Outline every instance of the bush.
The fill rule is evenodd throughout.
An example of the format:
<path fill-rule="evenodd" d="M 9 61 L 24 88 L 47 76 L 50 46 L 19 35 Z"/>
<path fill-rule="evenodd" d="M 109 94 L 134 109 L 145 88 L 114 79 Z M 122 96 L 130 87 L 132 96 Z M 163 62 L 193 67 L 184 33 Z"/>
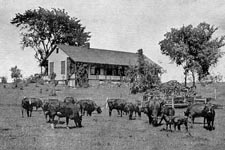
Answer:
<path fill-rule="evenodd" d="M 2 77 L 1 79 L 1 83 L 6 84 L 7 84 L 7 78 L 6 77 Z"/>

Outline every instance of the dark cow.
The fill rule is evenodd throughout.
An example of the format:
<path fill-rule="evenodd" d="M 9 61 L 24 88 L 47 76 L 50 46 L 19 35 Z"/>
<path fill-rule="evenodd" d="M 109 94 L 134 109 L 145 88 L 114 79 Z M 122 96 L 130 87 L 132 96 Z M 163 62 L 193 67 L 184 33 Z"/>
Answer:
<path fill-rule="evenodd" d="M 166 123 L 166 130 L 168 130 L 168 125 L 170 129 L 170 131 L 172 131 L 171 128 L 172 123 L 173 124 L 172 120 L 174 116 L 168 116 L 166 115 L 165 114 L 164 119 Z"/>
<path fill-rule="evenodd" d="M 163 104 L 161 111 L 161 119 L 159 123 L 160 125 L 164 119 L 165 121 L 166 122 L 165 118 L 167 117 L 171 117 L 175 115 L 175 109 L 171 107 L 164 105 Z"/>
<path fill-rule="evenodd" d="M 190 105 L 184 113 L 185 115 L 186 116 L 192 119 L 191 120 L 192 125 L 191 125 L 192 127 L 194 123 L 194 119 L 197 117 L 203 117 L 204 119 L 204 128 L 205 126 L 205 121 L 206 119 L 208 123 L 208 119 L 210 123 L 213 123 L 214 122 L 215 112 L 213 108 L 214 107 L 209 106 L 211 105 L 205 104 L 199 104 L 197 103 L 195 104 Z"/>
<path fill-rule="evenodd" d="M 21 106 L 22 117 L 24 117 L 24 113 L 23 115 L 24 111 L 24 109 L 27 113 L 27 117 L 31 117 L 32 115 L 33 108 L 33 104 L 31 98 L 25 97 L 22 99 Z"/>
<path fill-rule="evenodd" d="M 34 108 L 35 106 L 37 111 L 39 107 L 40 108 L 41 108 L 43 104 L 42 100 L 38 98 L 31 98 L 31 100 L 33 104 Z"/>
<path fill-rule="evenodd" d="M 163 103 L 158 100 L 150 100 L 146 102 L 145 106 L 143 106 L 144 108 L 144 113 L 148 116 L 149 120 L 149 124 L 153 124 L 153 126 L 159 125 L 158 124 L 158 118 L 161 114 L 162 107 Z"/>
<path fill-rule="evenodd" d="M 215 115 L 215 111 L 213 107 L 213 105 L 208 105 L 208 106 L 204 108 L 203 112 L 205 113 L 205 116 L 204 116 L 207 122 L 208 127 L 206 128 L 210 129 L 208 130 L 215 129 L 214 124 Z"/>
<path fill-rule="evenodd" d="M 139 100 L 135 100 L 135 104 L 134 102 L 135 108 L 135 118 L 137 113 L 140 118 L 141 116 L 142 106 L 142 102 Z"/>
<path fill-rule="evenodd" d="M 28 97 L 24 97 L 22 100 L 21 104 L 22 110 L 22 117 L 24 117 L 23 115 L 23 111 L 26 110 L 27 112 L 27 116 L 30 117 L 31 117 L 33 109 L 33 107 L 36 107 L 36 111 L 38 108 L 41 108 L 43 104 L 41 99 L 37 98 Z"/>
<path fill-rule="evenodd" d="M 87 114 L 87 117 L 88 115 L 91 116 L 93 111 L 97 111 L 98 115 L 99 114 L 102 112 L 101 107 L 96 104 L 93 100 L 88 99 L 84 99 L 80 100 L 76 103 L 80 105 L 81 110 L 81 114 L 84 115 L 86 110 Z"/>
<path fill-rule="evenodd" d="M 44 100 L 43 102 L 42 109 L 44 113 L 46 121 L 46 122 L 50 122 L 50 117 L 48 121 L 47 118 L 49 111 L 49 107 L 50 103 L 52 105 L 56 105 L 60 102 L 59 101 L 58 99 L 47 99 L 49 100 Z"/>
<path fill-rule="evenodd" d="M 129 119 L 132 120 L 133 113 L 135 113 L 135 118 L 136 116 L 136 112 L 140 118 L 141 116 L 141 105 L 140 107 L 139 103 L 135 102 L 135 103 L 130 102 L 126 102 L 126 104 L 124 108 L 124 112 L 129 114 Z"/>
<path fill-rule="evenodd" d="M 56 103 L 49 103 L 48 106 L 48 111 L 46 111 L 46 114 L 49 115 L 52 124 L 52 128 L 56 127 L 55 126 L 54 119 L 55 116 L 62 117 L 66 117 L 66 126 L 69 130 L 68 123 L 69 125 L 69 119 L 74 120 L 76 127 L 82 127 L 81 123 L 82 121 L 82 115 L 80 113 L 80 106 L 77 104 L 69 103 L 60 102 Z"/>
<path fill-rule="evenodd" d="M 133 112 L 135 112 L 135 105 L 131 102 L 127 102 L 124 108 L 124 112 L 128 113 L 129 115 L 129 120 L 133 120 L 132 119 Z"/>
<path fill-rule="evenodd" d="M 106 100 L 106 104 L 109 109 L 109 116 L 111 116 L 113 108 L 114 110 L 115 108 L 122 118 L 122 116 L 126 103 L 128 102 L 124 99 L 114 98 L 108 99 L 108 97 Z"/>
<path fill-rule="evenodd" d="M 72 97 L 65 97 L 64 100 L 65 103 L 73 103 L 73 104 L 77 103 L 77 99 L 75 99 Z"/>
<path fill-rule="evenodd" d="M 184 116 L 174 116 L 171 121 L 172 123 L 173 125 L 174 123 L 174 129 L 175 131 L 177 126 L 178 130 L 182 129 L 181 128 L 182 123 L 185 127 L 187 132 L 188 130 L 188 118 Z"/>

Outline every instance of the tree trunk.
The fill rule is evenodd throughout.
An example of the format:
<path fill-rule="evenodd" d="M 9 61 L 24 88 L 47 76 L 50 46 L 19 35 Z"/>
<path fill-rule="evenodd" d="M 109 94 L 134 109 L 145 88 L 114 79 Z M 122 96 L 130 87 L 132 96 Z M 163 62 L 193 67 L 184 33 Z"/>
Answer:
<path fill-rule="evenodd" d="M 185 87 L 187 87 L 187 71 L 184 72 L 185 78 Z"/>
<path fill-rule="evenodd" d="M 196 87 L 195 82 L 195 75 L 193 69 L 192 72 L 193 84 L 193 85 L 191 86 Z"/>

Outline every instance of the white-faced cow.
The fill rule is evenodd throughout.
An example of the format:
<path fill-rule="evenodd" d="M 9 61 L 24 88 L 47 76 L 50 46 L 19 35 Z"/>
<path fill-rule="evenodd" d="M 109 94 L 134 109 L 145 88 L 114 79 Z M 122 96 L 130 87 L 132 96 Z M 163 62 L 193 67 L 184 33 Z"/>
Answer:
<path fill-rule="evenodd" d="M 27 113 L 27 116 L 30 117 L 32 116 L 33 107 L 36 107 L 36 111 L 38 108 L 41 108 L 43 104 L 41 99 L 32 97 L 24 97 L 22 100 L 21 104 L 22 112 L 22 117 L 24 117 L 23 113 L 25 109 Z"/>

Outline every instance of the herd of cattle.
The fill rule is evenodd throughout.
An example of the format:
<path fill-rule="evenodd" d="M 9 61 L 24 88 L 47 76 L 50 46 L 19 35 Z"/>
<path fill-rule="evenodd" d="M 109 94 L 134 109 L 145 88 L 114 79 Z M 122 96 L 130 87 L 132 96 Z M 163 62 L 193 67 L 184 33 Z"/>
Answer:
<path fill-rule="evenodd" d="M 124 114 L 128 115 L 131 121 L 134 113 L 135 113 L 135 118 L 137 113 L 140 118 L 142 113 L 146 114 L 149 120 L 149 124 L 151 124 L 154 126 L 161 125 L 162 121 L 165 121 L 166 125 L 166 129 L 170 128 L 170 132 L 173 124 L 175 131 L 176 129 L 181 130 L 181 125 L 185 126 L 186 130 L 188 130 L 188 118 L 192 119 L 191 120 L 191 126 L 192 126 L 196 117 L 204 117 L 204 128 L 207 120 L 207 129 L 211 130 L 215 129 L 214 124 L 215 112 L 214 108 L 210 103 L 206 104 L 191 104 L 186 110 L 183 115 L 176 115 L 174 108 L 165 105 L 165 101 L 157 100 L 153 100 L 151 99 L 147 101 L 141 101 L 137 100 L 134 102 L 128 102 L 127 100 L 118 98 L 107 98 L 105 107 L 109 109 L 109 116 L 111 116 L 114 109 L 118 111 L 118 115 L 122 116 Z M 43 100 L 36 98 L 24 97 L 21 104 L 22 108 L 22 117 L 24 117 L 24 109 L 26 112 L 28 117 L 31 117 L 33 109 L 33 107 L 40 108 L 42 108 L 47 122 L 51 122 L 52 127 L 53 129 L 60 118 L 65 117 L 66 119 L 66 126 L 68 129 L 69 120 L 73 120 L 76 127 L 82 127 L 82 116 L 84 116 L 86 111 L 87 116 L 88 114 L 90 117 L 95 110 L 98 114 L 102 112 L 102 108 L 96 104 L 93 100 L 87 99 L 77 100 L 72 97 L 66 97 L 63 102 L 57 99 L 53 99 Z M 58 121 L 54 120 L 57 115 Z"/>

